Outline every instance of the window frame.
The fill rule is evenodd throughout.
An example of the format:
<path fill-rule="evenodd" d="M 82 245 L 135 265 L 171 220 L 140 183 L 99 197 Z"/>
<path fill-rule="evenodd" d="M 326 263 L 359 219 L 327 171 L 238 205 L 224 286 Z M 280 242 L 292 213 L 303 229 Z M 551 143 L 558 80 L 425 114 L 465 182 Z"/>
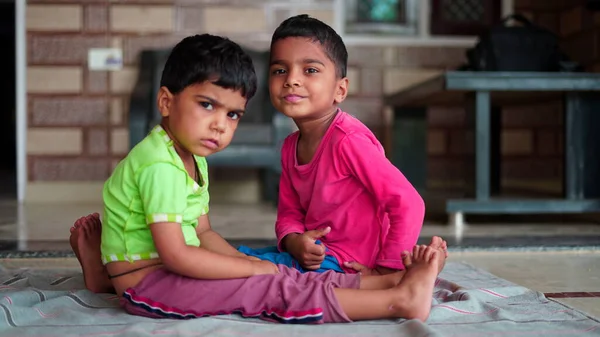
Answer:
<path fill-rule="evenodd" d="M 422 1 L 416 0 L 403 0 L 407 1 L 406 18 L 406 24 L 382 23 L 376 23 L 354 22 L 348 34 L 365 34 L 369 35 L 374 33 L 389 34 L 393 36 L 393 34 L 400 34 L 409 36 L 417 34 L 418 28 L 419 6 Z M 358 0 L 345 0 L 344 3 L 345 17 L 344 15 L 345 21 L 348 16 L 348 13 L 356 12 L 356 8 Z M 345 24 L 345 30 L 348 28 Z"/>
<path fill-rule="evenodd" d="M 413 35 L 396 35 L 390 34 L 384 35 L 369 33 L 356 33 L 348 32 L 346 28 L 346 20 L 347 0 L 333 0 L 334 23 L 333 27 L 344 40 L 347 45 L 386 45 L 443 46 L 453 46 L 468 47 L 473 45 L 477 40 L 477 36 L 457 36 L 431 35 L 431 8 L 429 0 L 417 0 L 419 3 L 417 13 L 417 32 Z M 513 13 L 514 5 L 514 0 L 501 0 L 501 18 Z"/>

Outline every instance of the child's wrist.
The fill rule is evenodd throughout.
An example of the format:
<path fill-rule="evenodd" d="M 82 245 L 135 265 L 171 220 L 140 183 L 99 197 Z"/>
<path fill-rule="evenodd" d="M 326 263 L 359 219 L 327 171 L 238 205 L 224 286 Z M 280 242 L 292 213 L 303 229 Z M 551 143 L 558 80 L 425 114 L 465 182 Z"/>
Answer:
<path fill-rule="evenodd" d="M 293 240 L 301 235 L 297 233 L 290 233 L 285 236 L 282 241 L 282 245 L 285 251 L 289 253 L 290 253 L 291 249 L 290 249 L 293 245 Z"/>

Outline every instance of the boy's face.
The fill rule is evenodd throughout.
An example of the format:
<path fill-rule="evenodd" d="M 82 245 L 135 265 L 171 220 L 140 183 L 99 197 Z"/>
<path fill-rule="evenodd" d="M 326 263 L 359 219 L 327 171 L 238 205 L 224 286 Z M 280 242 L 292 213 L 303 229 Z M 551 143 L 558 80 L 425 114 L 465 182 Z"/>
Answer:
<path fill-rule="evenodd" d="M 239 121 L 243 114 L 247 101 L 239 90 L 225 89 L 208 81 L 198 84 L 190 85 L 177 95 L 171 93 L 163 86 L 158 95 L 158 103 L 161 114 L 167 124 L 170 135 L 179 147 L 196 155 L 204 157 L 217 152 L 227 147 L 230 143 Z"/>
<path fill-rule="evenodd" d="M 302 37 L 290 37 L 275 42 L 271 49 L 271 59 L 269 83 L 271 100 L 277 110 L 294 119 L 315 118 L 321 117 L 336 110 L 336 105 L 342 102 L 346 97 L 348 84 L 347 78 L 340 79 L 336 75 L 336 66 L 326 55 L 320 43 L 311 41 L 311 39 Z"/>

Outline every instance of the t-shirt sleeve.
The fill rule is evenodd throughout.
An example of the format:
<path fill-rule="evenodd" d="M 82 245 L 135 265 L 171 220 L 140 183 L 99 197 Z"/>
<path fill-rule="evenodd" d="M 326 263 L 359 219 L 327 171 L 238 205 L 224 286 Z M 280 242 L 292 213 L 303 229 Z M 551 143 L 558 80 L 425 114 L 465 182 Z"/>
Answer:
<path fill-rule="evenodd" d="M 382 241 L 382 245 L 376 260 L 376 265 L 400 270 L 404 268 L 401 258 L 401 253 L 406 250 L 411 251 L 416 243 L 422 228 L 425 210 L 425 206 L 423 200 L 417 191 L 406 178 L 385 156 L 381 145 L 363 134 L 350 134 L 342 141 L 340 147 L 340 155 L 349 173 L 357 178 L 387 212 L 390 222 L 389 228 Z"/>
<path fill-rule="evenodd" d="M 164 162 L 166 163 L 156 163 L 141 169 L 137 176 L 137 183 L 141 201 L 145 215 L 147 224 L 163 222 L 168 222 L 183 223 L 183 216 L 187 203 L 186 193 L 187 183 L 187 173 L 173 164 Z"/>

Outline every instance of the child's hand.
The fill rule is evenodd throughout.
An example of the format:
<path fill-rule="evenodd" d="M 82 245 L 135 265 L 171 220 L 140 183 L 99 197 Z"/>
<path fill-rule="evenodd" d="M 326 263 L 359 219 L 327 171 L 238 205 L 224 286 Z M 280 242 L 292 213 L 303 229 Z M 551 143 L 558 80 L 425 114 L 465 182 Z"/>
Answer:
<path fill-rule="evenodd" d="M 286 247 L 287 251 L 300 263 L 302 267 L 308 270 L 318 270 L 325 257 L 325 247 L 322 243 L 316 245 L 316 241 L 329 233 L 331 228 L 327 227 L 322 229 L 308 231 L 302 234 L 297 234 L 289 240 L 287 240 Z"/>
<path fill-rule="evenodd" d="M 262 260 L 258 260 L 260 261 L 252 261 L 254 270 L 253 275 L 278 274 L 279 270 L 277 266 L 271 262 Z"/>

